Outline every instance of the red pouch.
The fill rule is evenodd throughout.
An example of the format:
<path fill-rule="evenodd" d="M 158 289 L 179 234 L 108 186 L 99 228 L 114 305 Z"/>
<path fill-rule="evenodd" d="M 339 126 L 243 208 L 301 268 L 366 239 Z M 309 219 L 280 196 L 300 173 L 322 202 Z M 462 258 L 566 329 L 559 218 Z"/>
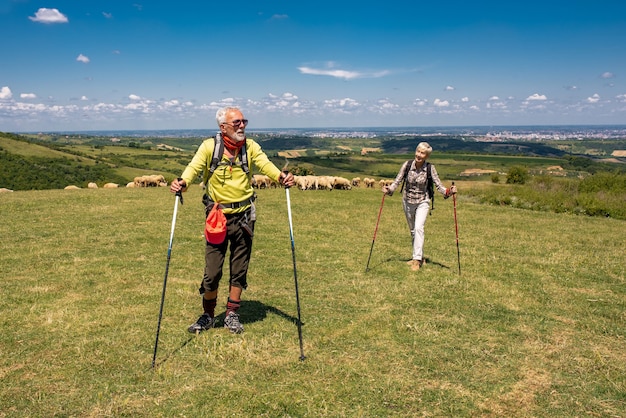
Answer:
<path fill-rule="evenodd" d="M 227 228 L 226 226 L 227 222 L 226 218 L 219 204 L 215 203 L 207 216 L 205 226 L 205 237 L 208 242 L 215 245 L 218 245 L 224 242 L 226 236 Z"/>

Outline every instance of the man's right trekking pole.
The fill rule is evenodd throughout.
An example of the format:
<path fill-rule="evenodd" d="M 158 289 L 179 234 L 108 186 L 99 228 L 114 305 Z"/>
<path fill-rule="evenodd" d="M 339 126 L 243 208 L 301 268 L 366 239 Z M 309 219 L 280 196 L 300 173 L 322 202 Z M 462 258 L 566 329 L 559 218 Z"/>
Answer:
<path fill-rule="evenodd" d="M 453 194 L 454 217 L 455 225 L 456 239 L 457 253 L 458 263 L 458 267 L 459 275 L 461 275 L 460 253 L 459 247 L 458 226 L 457 218 L 456 203 L 456 193 Z M 454 186 L 454 182 L 452 182 L 452 186 Z"/>
<path fill-rule="evenodd" d="M 379 211 L 377 220 L 374 233 L 371 247 L 367 263 L 365 272 L 369 271 L 368 270 L 371 257 L 377 233 L 379 223 L 383 207 L 386 194 L 387 193 L 383 193 L 381 204 Z"/>
<path fill-rule="evenodd" d="M 152 362 L 152 368 L 154 368 L 156 360 L 159 337 L 162 316 L 165 296 L 166 292 L 166 287 L 173 240 L 176 221 L 179 200 L 181 205 L 183 204 L 182 190 L 179 190 L 176 194 L 176 198 L 174 208 L 173 217 L 169 242 L 165 272 L 159 314 L 156 334 L 153 357 Z"/>
<path fill-rule="evenodd" d="M 285 186 L 289 225 L 292 255 L 294 275 L 295 289 L 296 299 L 297 313 L 298 317 L 297 320 L 298 332 L 300 348 L 300 359 L 302 362 L 305 358 L 303 347 L 302 327 L 299 294 L 296 265 L 295 248 L 293 232 L 293 226 L 291 209 L 289 187 Z"/>

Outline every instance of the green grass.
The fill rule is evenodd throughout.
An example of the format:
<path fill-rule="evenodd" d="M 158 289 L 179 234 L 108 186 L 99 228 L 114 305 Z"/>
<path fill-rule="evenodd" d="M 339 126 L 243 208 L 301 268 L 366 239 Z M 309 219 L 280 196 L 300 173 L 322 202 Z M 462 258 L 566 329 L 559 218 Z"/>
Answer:
<path fill-rule="evenodd" d="M 284 189 L 259 190 L 257 229 L 247 289 L 241 311 L 246 333 L 232 336 L 223 327 L 194 337 L 185 330 L 201 311 L 197 289 L 203 268 L 203 217 L 199 188 L 193 185 L 179 208 L 172 251 L 156 369 L 151 364 L 175 198 L 165 188 L 14 192 L 0 195 L 2 250 L 0 254 L 0 417 L 58 416 L 263 416 L 267 417 L 490 416 L 546 417 L 563 416 L 626 416 L 626 306 L 624 221 L 531 211 L 477 204 L 460 194 L 457 203 L 461 275 L 458 271 L 452 200 L 438 199 L 435 211 L 427 220 L 426 267 L 414 274 L 404 262 L 411 256 L 409 238 L 398 195 L 386 198 L 367 274 L 365 270 L 381 200 L 379 189 L 323 192 L 290 190 L 306 360 L 299 361 L 293 269 Z M 223 316 L 227 282 L 222 282 L 218 313 Z"/>

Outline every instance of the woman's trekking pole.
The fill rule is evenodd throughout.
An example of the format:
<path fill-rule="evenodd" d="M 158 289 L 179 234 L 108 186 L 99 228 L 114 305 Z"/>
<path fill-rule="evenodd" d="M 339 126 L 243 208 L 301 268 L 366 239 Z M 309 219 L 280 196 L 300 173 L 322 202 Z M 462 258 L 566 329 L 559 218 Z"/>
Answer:
<path fill-rule="evenodd" d="M 156 335 L 152 363 L 152 368 L 154 368 L 156 360 L 159 337 L 162 316 L 165 296 L 168 273 L 175 227 L 178 207 L 178 203 L 183 204 L 182 190 L 179 190 L 176 194 L 176 198 L 174 208 L 173 217 L 169 242 L 165 272 L 160 306 Z"/>
<path fill-rule="evenodd" d="M 383 207 L 386 194 L 387 193 L 383 193 L 381 204 L 379 211 L 377 220 L 374 233 L 371 247 L 367 263 L 365 272 L 367 273 L 369 266 L 370 261 L 377 233 L 379 223 Z"/>
<path fill-rule="evenodd" d="M 293 232 L 293 226 L 291 208 L 289 187 L 285 187 L 288 212 L 288 216 L 289 224 L 291 245 L 293 265 L 297 311 L 297 320 L 298 332 L 300 348 L 300 359 L 302 362 L 305 358 L 303 347 L 302 327 L 298 285 L 294 239 Z"/>
<path fill-rule="evenodd" d="M 456 194 L 457 193 L 453 194 L 454 218 L 455 223 L 456 241 L 457 251 L 458 267 L 459 275 L 461 275 L 460 253 L 459 246 L 458 225 L 457 219 L 456 202 Z M 452 182 L 453 187 L 454 186 L 454 182 Z"/>

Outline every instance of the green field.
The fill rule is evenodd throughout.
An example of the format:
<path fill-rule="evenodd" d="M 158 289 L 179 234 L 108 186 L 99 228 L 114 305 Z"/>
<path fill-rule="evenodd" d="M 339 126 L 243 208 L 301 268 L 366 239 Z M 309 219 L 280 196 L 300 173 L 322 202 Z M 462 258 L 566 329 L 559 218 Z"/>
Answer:
<path fill-rule="evenodd" d="M 0 417 L 169 417 L 173 416 L 346 417 L 480 416 L 549 417 L 592 416 L 613 417 L 626 416 L 626 274 L 624 221 L 479 204 L 462 193 L 469 183 L 460 182 L 457 206 L 461 275 L 458 268 L 452 200 L 439 199 L 426 225 L 426 267 L 414 274 L 405 263 L 410 257 L 409 236 L 397 195 L 385 199 L 368 273 L 365 268 L 382 197 L 380 190 L 290 191 L 306 360 L 300 362 L 291 248 L 284 189 L 259 190 L 257 227 L 247 291 L 240 311 L 246 332 L 235 336 L 220 328 L 195 336 L 185 330 L 201 311 L 197 287 L 203 268 L 203 217 L 199 188 L 193 185 L 179 209 L 172 251 L 156 369 L 151 364 L 175 198 L 165 188 L 19 191 L 0 195 L 1 276 L 0 285 Z M 217 313 L 223 316 L 227 283 L 223 282 Z"/>

